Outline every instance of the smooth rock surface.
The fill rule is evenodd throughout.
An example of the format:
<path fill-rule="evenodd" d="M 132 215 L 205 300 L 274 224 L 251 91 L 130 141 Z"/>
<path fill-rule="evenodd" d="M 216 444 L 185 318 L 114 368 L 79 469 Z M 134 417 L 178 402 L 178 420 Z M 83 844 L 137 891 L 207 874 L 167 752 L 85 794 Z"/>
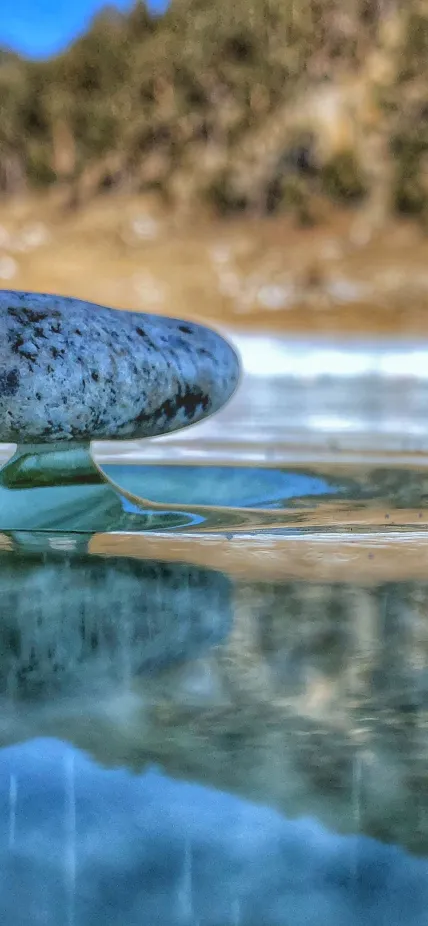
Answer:
<path fill-rule="evenodd" d="M 115 310 L 65 297 L 0 290 L 0 441 L 25 443 L 140 438 L 163 434 L 197 422 L 220 409 L 235 390 L 239 376 L 239 361 L 231 346 L 218 334 L 198 324 L 169 318 Z"/>

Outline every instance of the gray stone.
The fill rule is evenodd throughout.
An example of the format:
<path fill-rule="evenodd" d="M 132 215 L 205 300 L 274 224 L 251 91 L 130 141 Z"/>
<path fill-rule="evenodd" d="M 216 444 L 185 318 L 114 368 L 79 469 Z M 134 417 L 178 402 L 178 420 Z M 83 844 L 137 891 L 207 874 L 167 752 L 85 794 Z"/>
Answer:
<path fill-rule="evenodd" d="M 25 443 L 143 438 L 166 433 L 197 422 L 221 408 L 235 390 L 239 376 L 239 361 L 231 346 L 218 334 L 198 324 L 164 317 L 115 310 L 64 297 L 0 290 L 0 441 Z"/>

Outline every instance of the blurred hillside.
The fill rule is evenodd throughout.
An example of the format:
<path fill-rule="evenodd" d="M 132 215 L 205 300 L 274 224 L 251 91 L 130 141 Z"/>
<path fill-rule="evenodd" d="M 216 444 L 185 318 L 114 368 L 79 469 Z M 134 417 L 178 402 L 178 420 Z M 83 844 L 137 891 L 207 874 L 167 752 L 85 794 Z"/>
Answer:
<path fill-rule="evenodd" d="M 302 223 L 315 221 L 322 216 L 324 198 L 349 204 L 368 199 L 380 214 L 397 211 L 426 217 L 428 206 L 428 134 L 426 88 L 428 64 L 428 3 L 418 0 L 399 5 L 392 0 L 244 0 L 173 0 L 165 16 L 152 18 L 143 0 L 139 0 L 127 16 L 109 7 L 94 20 L 90 30 L 63 54 L 46 62 L 28 62 L 4 51 L 0 60 L 0 190 L 12 194 L 26 187 L 47 187 L 60 183 L 69 186 L 70 203 L 86 202 L 88 196 L 112 188 L 130 191 L 156 190 L 171 205 L 205 203 L 224 215 L 249 210 L 256 213 L 293 212 Z"/>
<path fill-rule="evenodd" d="M 362 327 L 415 332 L 428 329 L 428 286 L 426 239 L 428 212 L 428 2 L 413 0 L 400 5 L 392 0 L 201 0 L 173 0 L 165 16 L 151 16 L 143 0 L 139 0 L 126 15 L 110 7 L 95 18 L 90 29 L 64 53 L 48 61 L 27 61 L 5 50 L 0 54 L 0 285 L 68 293 L 119 306 L 273 327 L 358 330 Z"/>

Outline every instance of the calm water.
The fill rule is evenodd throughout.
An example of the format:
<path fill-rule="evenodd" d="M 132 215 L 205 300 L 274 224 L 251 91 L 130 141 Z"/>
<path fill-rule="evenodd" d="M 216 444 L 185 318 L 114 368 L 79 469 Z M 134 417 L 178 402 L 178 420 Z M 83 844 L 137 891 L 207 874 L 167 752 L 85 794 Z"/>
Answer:
<path fill-rule="evenodd" d="M 91 924 L 286 924 L 377 923 L 426 926 L 428 897 L 428 617 L 427 544 L 423 533 L 387 531 L 225 535 L 129 534 L 5 533 L 1 536 L 0 731 L 0 891 L 4 923 Z"/>
<path fill-rule="evenodd" d="M 276 373 L 271 382 L 253 371 L 248 394 L 260 403 L 250 407 L 261 424 L 246 430 L 233 406 L 220 434 L 207 430 L 195 438 L 150 442 L 139 455 L 102 448 L 104 470 L 124 491 L 109 509 L 96 496 L 81 497 L 81 512 L 66 530 L 49 518 L 43 530 L 24 530 L 47 489 L 35 489 L 33 509 L 24 490 L 17 490 L 17 521 L 12 531 L 0 509 L 0 902 L 3 926 L 37 923 L 55 926 L 230 926 L 349 926 L 428 926 L 428 544 L 427 517 L 428 469 L 424 455 L 424 377 L 406 373 L 408 404 L 398 370 L 377 369 L 348 368 L 344 381 L 320 368 L 312 383 L 296 367 L 293 386 Z M 153 502 L 153 521 L 143 523 L 130 495 Z M 292 417 L 291 387 L 296 396 L 293 441 L 284 425 Z M 377 401 L 371 402 L 367 377 L 378 377 Z M 349 430 L 336 428 L 340 405 L 348 416 Z"/>

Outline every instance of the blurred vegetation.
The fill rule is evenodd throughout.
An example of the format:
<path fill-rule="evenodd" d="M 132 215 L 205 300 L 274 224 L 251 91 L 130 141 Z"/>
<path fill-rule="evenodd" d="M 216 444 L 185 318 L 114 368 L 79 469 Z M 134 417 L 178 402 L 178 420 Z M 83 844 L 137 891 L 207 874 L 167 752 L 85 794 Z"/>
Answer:
<path fill-rule="evenodd" d="M 257 212 L 292 211 L 301 222 L 314 221 L 320 212 L 310 204 L 332 200 L 349 206 L 375 194 L 384 162 L 390 166 L 385 200 L 389 209 L 422 217 L 428 216 L 428 2 L 411 0 L 399 7 L 394 0 L 254 0 L 173 0 L 164 16 L 151 16 L 143 0 L 137 0 L 131 11 L 125 15 L 108 6 L 93 21 L 88 31 L 62 54 L 44 62 L 28 61 L 6 51 L 0 52 L 0 193 L 13 194 L 27 188 L 64 184 L 74 205 L 105 189 L 156 190 L 170 202 L 206 203 L 223 214 L 246 210 Z"/>

